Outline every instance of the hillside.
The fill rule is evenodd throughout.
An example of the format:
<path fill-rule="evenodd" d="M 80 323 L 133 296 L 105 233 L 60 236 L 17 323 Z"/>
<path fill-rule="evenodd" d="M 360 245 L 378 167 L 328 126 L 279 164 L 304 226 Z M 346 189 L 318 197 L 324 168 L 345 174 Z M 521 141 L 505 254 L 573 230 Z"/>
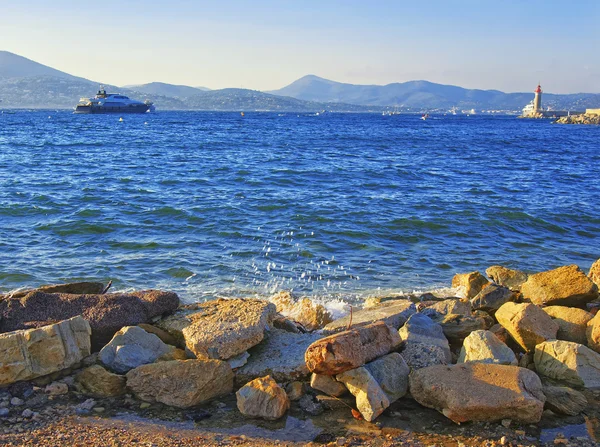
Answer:
<path fill-rule="evenodd" d="M 438 84 L 426 81 L 413 81 L 383 85 L 357 85 L 337 82 L 311 75 L 307 75 L 279 90 L 270 91 L 271 94 L 286 96 L 309 101 L 332 102 L 342 102 L 363 105 L 408 107 L 426 109 L 445 109 L 453 107 L 472 109 L 519 110 L 533 99 L 533 93 L 506 93 L 496 90 L 467 89 L 456 86 Z M 543 94 L 544 105 L 557 109 L 573 109 L 591 107 L 600 103 L 600 94 L 581 94 L 560 95 Z"/>
<path fill-rule="evenodd" d="M 177 85 L 160 82 L 153 82 L 148 84 L 127 86 L 129 90 L 140 92 L 145 94 L 165 96 L 181 99 L 196 95 L 203 91 L 208 91 L 209 89 L 201 87 L 192 87 L 184 85 Z"/>
<path fill-rule="evenodd" d="M 78 81 L 88 81 L 86 79 L 74 76 L 36 62 L 21 56 L 5 51 L 0 51 L 0 79 L 31 77 L 50 77 Z"/>

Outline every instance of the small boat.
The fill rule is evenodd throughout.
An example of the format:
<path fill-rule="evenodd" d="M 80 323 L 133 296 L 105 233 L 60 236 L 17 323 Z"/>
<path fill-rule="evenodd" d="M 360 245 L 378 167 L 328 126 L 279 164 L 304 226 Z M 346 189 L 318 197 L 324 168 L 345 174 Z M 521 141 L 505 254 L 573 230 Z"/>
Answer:
<path fill-rule="evenodd" d="M 421 119 L 423 120 L 427 120 L 425 119 L 429 118 L 429 114 L 428 113 L 424 113 L 426 114 L 422 115 Z"/>
<path fill-rule="evenodd" d="M 153 103 L 148 100 L 141 102 L 120 94 L 106 93 L 104 86 L 100 86 L 98 93 L 92 98 L 81 98 L 79 103 L 74 107 L 74 113 L 81 114 L 125 113 L 142 113 L 151 112 L 155 110 Z"/>

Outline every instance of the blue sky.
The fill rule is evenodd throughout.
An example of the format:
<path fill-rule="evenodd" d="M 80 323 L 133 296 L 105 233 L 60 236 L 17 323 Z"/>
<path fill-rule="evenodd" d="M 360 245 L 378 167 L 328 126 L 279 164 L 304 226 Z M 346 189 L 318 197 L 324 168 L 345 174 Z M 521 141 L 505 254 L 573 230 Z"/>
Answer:
<path fill-rule="evenodd" d="M 600 58 L 597 53 L 600 42 L 600 2 L 584 0 L 570 2 L 550 0 L 542 1 L 401 1 L 235 1 L 82 1 L 0 0 L 0 49 L 10 51 L 72 74 L 116 85 L 136 84 L 157 81 L 214 88 L 239 87 L 266 90 L 279 88 L 306 74 L 315 74 L 335 81 L 362 84 L 383 84 L 420 79 L 466 87 L 509 91 L 532 91 L 540 80 L 546 92 L 600 92 Z"/>

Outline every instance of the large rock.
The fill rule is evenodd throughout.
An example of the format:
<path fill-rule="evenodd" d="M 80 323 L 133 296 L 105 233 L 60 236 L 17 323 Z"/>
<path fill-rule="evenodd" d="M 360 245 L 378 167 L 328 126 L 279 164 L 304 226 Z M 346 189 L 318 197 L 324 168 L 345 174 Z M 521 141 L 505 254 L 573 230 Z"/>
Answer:
<path fill-rule="evenodd" d="M 434 320 L 441 325 L 444 334 L 448 341 L 454 344 L 460 343 L 470 334 L 474 331 L 487 329 L 486 319 L 480 316 L 455 314 L 449 314 Z"/>
<path fill-rule="evenodd" d="M 314 302 L 308 298 L 294 299 L 290 292 L 285 291 L 277 294 L 271 297 L 271 301 L 276 305 L 277 312 L 302 325 L 306 330 L 311 331 L 323 328 L 327 324 L 334 321 L 329 311 L 322 305 Z"/>
<path fill-rule="evenodd" d="M 461 274 L 456 274 L 452 280 L 452 288 L 455 288 L 460 296 L 470 300 L 476 296 L 490 282 L 480 273 L 476 271 L 471 273 Z"/>
<path fill-rule="evenodd" d="M 46 293 L 55 293 L 78 294 L 101 294 L 105 288 L 105 284 L 98 282 L 76 282 L 78 283 L 54 284 L 41 286 L 35 289 L 21 290 L 9 294 L 7 295 L 13 298 L 21 298 L 34 291 Z"/>
<path fill-rule="evenodd" d="M 493 364 L 516 365 L 518 364 L 515 354 L 510 348 L 496 337 L 492 332 L 485 330 L 478 330 L 473 332 L 465 339 L 459 356 L 458 363 L 468 363 L 472 362 Z"/>
<path fill-rule="evenodd" d="M 277 384 L 273 378 L 267 376 L 262 378 L 258 378 L 248 383 L 236 392 L 237 406 L 240 412 L 246 416 L 263 418 L 269 420 L 275 420 L 281 418 L 289 408 L 290 402 L 284 389 Z"/>
<path fill-rule="evenodd" d="M 410 393 L 420 404 L 437 410 L 453 421 L 459 423 L 470 421 L 493 421 L 507 419 L 528 423 L 537 423 L 541 418 L 545 400 L 540 379 L 533 371 L 515 366 L 475 363 L 447 366 L 439 365 L 421 369 L 412 373 L 410 377 Z"/>
<path fill-rule="evenodd" d="M 78 316 L 64 321 L 35 329 L 21 330 L 0 335 L 0 386 L 31 379 L 53 373 L 70 367 L 79 362 L 90 354 L 91 345 L 90 340 L 91 329 L 87 321 Z"/>
<path fill-rule="evenodd" d="M 129 326 L 150 321 L 154 317 L 173 312 L 179 306 L 179 299 L 175 293 L 150 290 L 128 293 L 99 294 L 95 295 L 52 294 L 34 291 L 21 298 L 10 298 L 0 301 L 0 332 L 6 332 L 43 326 L 50 322 L 63 320 L 80 315 L 89 322 L 92 330 L 92 350 L 98 350 L 107 343 L 118 330 L 125 326 Z"/>
<path fill-rule="evenodd" d="M 593 263 L 589 271 L 588 275 L 591 280 L 600 288 L 600 259 L 599 259 Z"/>
<path fill-rule="evenodd" d="M 344 394 L 348 391 L 346 387 L 341 383 L 336 380 L 333 376 L 322 375 L 313 373 L 311 377 L 310 385 L 314 390 L 320 391 L 330 396 L 338 397 Z"/>
<path fill-rule="evenodd" d="M 528 279 L 528 275 L 522 271 L 510 269 L 499 265 L 495 265 L 489 267 L 486 271 L 487 276 L 495 283 L 500 286 L 503 286 L 513 291 L 520 291 L 522 284 Z"/>
<path fill-rule="evenodd" d="M 496 313 L 496 319 L 508 332 L 515 341 L 528 352 L 532 352 L 537 344 L 550 339 L 555 339 L 559 326 L 554 320 L 539 307 L 533 304 L 527 303 L 520 304 L 509 302 L 501 306 Z"/>
<path fill-rule="evenodd" d="M 445 315 L 450 314 L 454 314 L 471 315 L 472 309 L 470 301 L 463 299 L 459 299 L 453 298 L 440 301 L 435 303 L 427 307 L 426 311 L 435 311 L 436 314 L 440 314 Z"/>
<path fill-rule="evenodd" d="M 160 402 L 166 405 L 182 408 L 194 406 L 209 400 L 215 397 L 228 394 L 233 391 L 233 373 L 228 363 L 217 360 L 194 360 L 177 360 L 154 363 L 140 366 L 130 371 L 126 375 L 128 388 L 140 399 L 151 403 Z"/>
<path fill-rule="evenodd" d="M 400 353 L 393 352 L 366 364 L 364 368 L 368 370 L 371 375 L 375 379 L 390 401 L 392 403 L 405 395 L 408 389 L 408 380 L 410 369 Z"/>
<path fill-rule="evenodd" d="M 597 313 L 596 316 L 587 323 L 586 334 L 587 345 L 592 349 L 600 353 L 600 313 Z"/>
<path fill-rule="evenodd" d="M 118 331 L 110 342 L 102 348 L 99 354 L 99 358 L 103 364 L 115 372 L 123 374 L 134 368 L 144 364 L 153 363 L 162 356 L 166 356 L 177 348 L 163 343 L 157 335 L 148 333 L 143 329 L 137 326 L 127 326 Z"/>
<path fill-rule="evenodd" d="M 404 326 L 400 329 L 399 334 L 404 346 L 402 354 L 407 363 L 412 369 L 419 368 L 436 364 L 441 361 L 445 363 L 451 363 L 452 357 L 448 341 L 445 336 L 442 327 L 424 314 L 418 313 L 410 317 Z"/>
<path fill-rule="evenodd" d="M 539 273 L 529 276 L 528 280 L 523 284 L 521 289 L 524 299 L 529 300 L 535 304 L 542 305 L 582 306 L 598 297 L 598 286 L 592 282 L 578 266 L 574 265 L 565 266 L 549 271 Z"/>
<path fill-rule="evenodd" d="M 565 384 L 576 387 L 595 388 L 600 388 L 600 355 L 583 345 L 571 342 L 559 340 L 555 340 L 538 344 L 535 349 L 534 359 L 536 370 L 542 376 L 559 381 Z"/>
<path fill-rule="evenodd" d="M 514 300 L 516 294 L 506 287 L 493 284 L 489 284 L 475 297 L 471 301 L 472 308 L 475 310 L 483 310 L 493 315 L 504 303 Z"/>
<path fill-rule="evenodd" d="M 557 333 L 557 338 L 562 340 L 571 341 L 576 343 L 587 344 L 586 331 L 588 322 L 593 318 L 592 314 L 584 310 L 576 308 L 561 306 L 549 306 L 542 309 L 560 326 Z"/>
<path fill-rule="evenodd" d="M 100 365 L 92 365 L 79 373 L 75 379 L 80 386 L 83 394 L 99 398 L 114 397 L 119 396 L 125 393 L 126 380 L 125 376 L 115 374 L 108 371 Z"/>
<path fill-rule="evenodd" d="M 587 407 L 588 402 L 584 394 L 568 387 L 550 385 L 544 384 L 543 389 L 544 394 L 546 397 L 545 407 L 556 413 L 574 416 L 582 412 Z"/>
<path fill-rule="evenodd" d="M 351 312 L 352 314 L 336 320 L 324 327 L 323 332 L 326 334 L 332 334 L 346 330 L 351 321 L 351 329 L 381 321 L 398 330 L 407 320 L 412 314 L 416 313 L 416 305 L 408 300 L 402 299 L 383 302 L 374 306 Z"/>
<path fill-rule="evenodd" d="M 316 341 L 307 348 L 305 355 L 306 365 L 311 372 L 327 375 L 335 375 L 359 367 L 372 360 L 388 353 L 400 344 L 398 333 L 395 329 L 382 322 L 377 322 L 372 324 L 360 327 L 326 337 Z"/>
<path fill-rule="evenodd" d="M 274 304 L 264 300 L 254 299 L 217 299 L 188 307 L 157 323 L 160 328 L 165 330 L 178 339 L 183 339 L 187 348 L 199 358 L 209 358 L 225 360 L 238 355 L 261 342 L 264 337 L 264 333 L 271 325 L 276 313 L 276 308 Z"/>
<path fill-rule="evenodd" d="M 368 370 L 364 366 L 345 372 L 336 376 L 337 380 L 344 384 L 356 399 L 356 407 L 366 421 L 371 422 L 390 406 L 390 401 L 388 397 Z"/>
<path fill-rule="evenodd" d="M 320 337 L 316 334 L 297 334 L 278 329 L 271 329 L 262 342 L 248 351 L 250 355 L 248 362 L 236 371 L 236 384 L 242 385 L 256 378 L 263 377 L 269 375 L 281 383 L 304 379 L 310 374 L 305 362 L 304 354 L 309 346 Z"/>

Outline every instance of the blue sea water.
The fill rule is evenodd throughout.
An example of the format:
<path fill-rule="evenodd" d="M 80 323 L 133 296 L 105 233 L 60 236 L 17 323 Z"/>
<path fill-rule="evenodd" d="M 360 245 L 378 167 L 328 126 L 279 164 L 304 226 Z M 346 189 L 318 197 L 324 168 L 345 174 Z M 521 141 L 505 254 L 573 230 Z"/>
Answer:
<path fill-rule="evenodd" d="M 0 115 L 0 292 L 47 283 L 82 280 L 113 280 L 115 290 L 158 288 L 174 290 L 187 302 L 214 296 L 267 295 L 283 288 L 320 298 L 355 300 L 367 296 L 448 286 L 453 275 L 498 264 L 536 272 L 574 262 L 586 270 L 600 255 L 600 127 L 559 125 L 540 120 L 522 120 L 507 116 L 434 116 L 425 121 L 411 115 L 246 113 L 168 112 L 124 117 L 123 123 L 114 115 L 74 115 L 67 111 L 3 111 Z"/>

